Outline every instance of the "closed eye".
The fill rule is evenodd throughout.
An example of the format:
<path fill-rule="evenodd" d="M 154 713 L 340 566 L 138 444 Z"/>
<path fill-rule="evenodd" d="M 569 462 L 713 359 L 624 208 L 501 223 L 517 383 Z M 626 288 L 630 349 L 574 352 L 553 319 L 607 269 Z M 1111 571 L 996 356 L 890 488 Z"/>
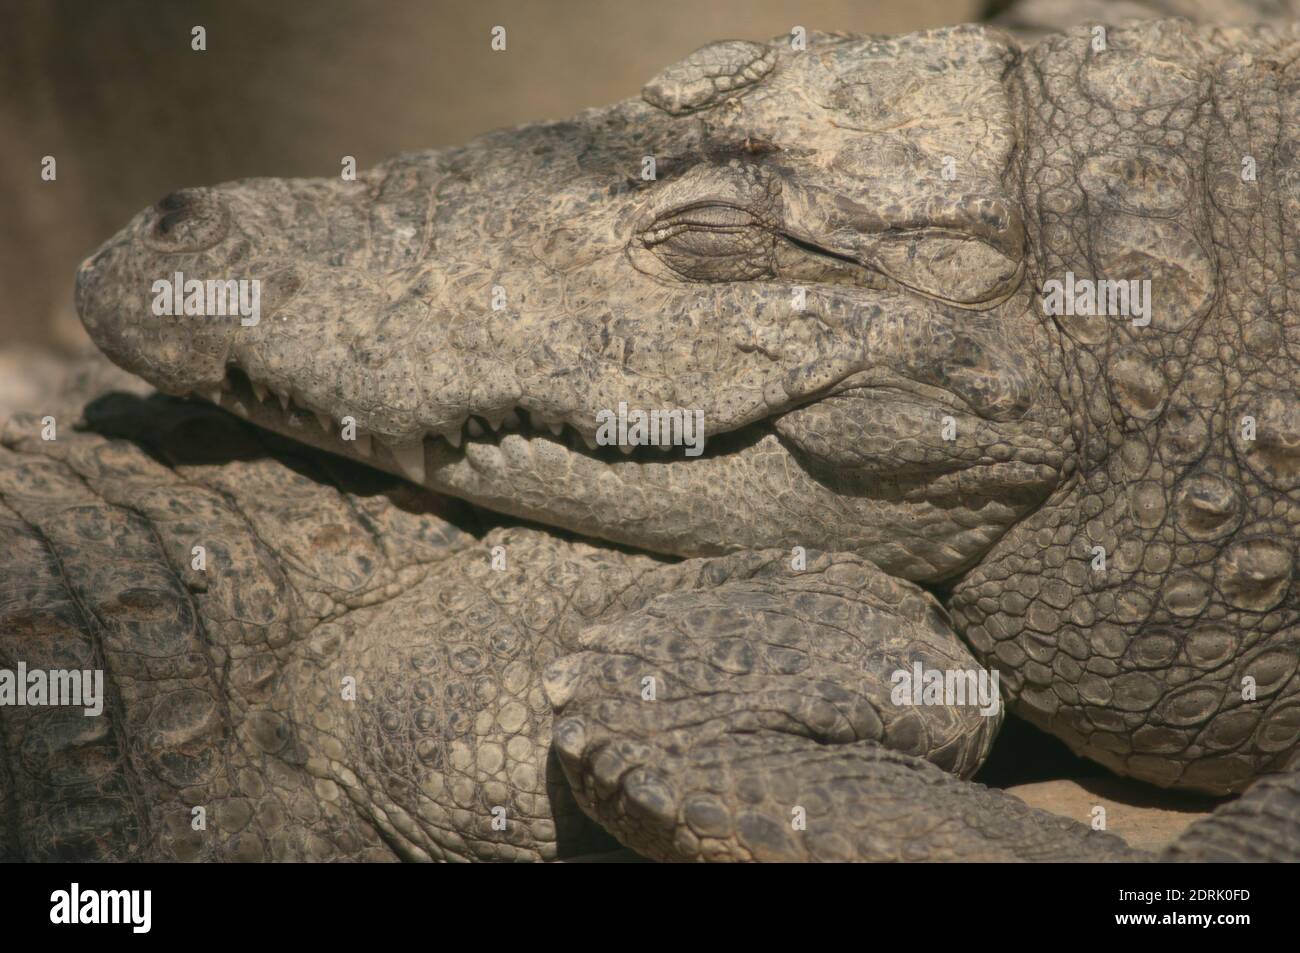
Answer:
<path fill-rule="evenodd" d="M 654 251 L 669 268 L 686 278 L 698 281 L 725 281 L 750 280 L 771 275 L 774 232 L 752 212 L 734 205 L 712 202 L 683 207 L 661 217 L 643 231 L 641 238 L 646 247 Z"/>
<path fill-rule="evenodd" d="M 642 242 L 676 273 L 689 280 L 715 282 L 773 279 L 809 282 L 830 282 L 883 290 L 895 284 L 848 254 L 840 253 L 784 232 L 747 209 L 721 202 L 703 202 L 677 209 L 653 222 L 641 235 Z"/>
<path fill-rule="evenodd" d="M 701 203 L 682 208 L 659 220 L 647 230 L 647 242 L 653 241 L 656 232 L 663 229 L 680 228 L 721 229 L 725 230 L 760 225 L 759 218 L 747 210 L 738 206 L 720 203 Z"/>

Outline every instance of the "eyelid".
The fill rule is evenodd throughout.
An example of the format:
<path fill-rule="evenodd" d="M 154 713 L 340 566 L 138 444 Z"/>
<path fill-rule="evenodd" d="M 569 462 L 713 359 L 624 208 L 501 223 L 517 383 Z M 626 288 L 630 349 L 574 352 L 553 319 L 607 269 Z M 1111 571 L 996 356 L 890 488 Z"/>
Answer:
<path fill-rule="evenodd" d="M 760 224 L 774 224 L 780 208 L 781 179 L 770 170 L 756 163 L 735 161 L 726 165 L 702 163 L 652 189 L 636 221 L 635 233 L 644 233 L 655 225 L 691 210 L 700 209 L 732 208 L 748 212 Z"/>
<path fill-rule="evenodd" d="M 699 202 L 668 213 L 660 217 L 640 234 L 643 240 L 649 246 L 657 245 L 687 230 L 726 232 L 758 227 L 763 224 L 758 217 L 746 209 L 720 202 Z"/>

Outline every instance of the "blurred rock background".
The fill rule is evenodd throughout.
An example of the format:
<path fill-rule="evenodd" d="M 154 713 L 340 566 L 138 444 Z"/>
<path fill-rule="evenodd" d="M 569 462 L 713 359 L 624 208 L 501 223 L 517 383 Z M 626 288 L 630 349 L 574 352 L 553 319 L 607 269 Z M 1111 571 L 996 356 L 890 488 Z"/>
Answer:
<path fill-rule="evenodd" d="M 281 0 L 113 0 L 3 0 L 0 9 L 0 350 L 28 344 L 68 353 L 85 340 L 72 308 L 72 282 L 78 262 L 142 208 L 174 189 L 252 176 L 337 176 L 341 155 L 354 155 L 363 168 L 394 152 L 453 144 L 490 129 L 533 119 L 562 118 L 584 107 L 632 96 L 661 68 L 715 38 L 768 39 L 797 25 L 830 31 L 896 33 L 977 19 L 978 0 L 656 0 L 652 3 L 599 0 Z M 490 50 L 490 30 L 497 24 L 507 28 L 507 52 Z M 41 161 L 47 154 L 57 158 L 57 181 L 40 180 Z M 207 52 L 191 51 L 191 27 L 207 28 Z"/>

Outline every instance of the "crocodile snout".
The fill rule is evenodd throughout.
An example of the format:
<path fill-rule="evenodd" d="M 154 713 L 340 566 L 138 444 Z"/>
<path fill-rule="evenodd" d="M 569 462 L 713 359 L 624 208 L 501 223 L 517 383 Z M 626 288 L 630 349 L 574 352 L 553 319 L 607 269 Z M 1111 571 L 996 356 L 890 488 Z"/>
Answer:
<path fill-rule="evenodd" d="M 206 309 L 208 280 L 219 281 L 222 290 L 229 275 L 229 251 L 220 246 L 231 231 L 231 217 L 224 201 L 211 189 L 191 189 L 172 193 L 137 215 L 135 219 L 83 262 L 78 270 L 75 288 L 76 308 L 93 342 L 123 368 L 152 379 L 164 391 L 182 394 L 224 379 L 225 359 L 239 316 L 216 319 L 187 310 L 186 301 L 195 300 L 190 283 L 200 282 Z"/>

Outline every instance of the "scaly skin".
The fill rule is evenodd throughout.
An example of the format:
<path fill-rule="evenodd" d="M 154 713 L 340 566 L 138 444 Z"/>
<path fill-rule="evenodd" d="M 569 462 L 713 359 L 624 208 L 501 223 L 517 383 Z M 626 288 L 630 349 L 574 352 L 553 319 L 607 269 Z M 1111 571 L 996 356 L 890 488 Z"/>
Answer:
<path fill-rule="evenodd" d="M 914 662 L 954 669 L 995 666 L 1016 710 L 1112 770 L 1159 784 L 1227 794 L 1283 770 L 1189 834 L 1170 856 L 1262 856 L 1224 832 L 1281 837 L 1275 858 L 1297 856 L 1294 774 L 1300 731 L 1300 647 L 1293 585 L 1300 408 L 1287 290 L 1293 274 L 1294 31 L 1203 29 L 1166 21 L 1109 31 L 1105 51 L 1082 29 L 1022 51 L 1004 35 L 971 26 L 897 38 L 811 37 L 807 52 L 733 41 L 708 47 L 650 81 L 641 100 L 488 136 L 462 149 L 394 158 L 354 183 L 261 180 L 175 194 L 145 212 L 82 266 L 77 303 L 91 336 L 113 360 L 171 394 L 199 393 L 257 424 L 504 513 L 632 547 L 656 558 L 523 528 L 488 532 L 481 544 L 504 546 L 509 576 L 454 550 L 423 574 L 396 556 L 390 583 L 336 620 L 322 599 L 261 681 L 283 679 L 271 705 L 226 719 L 227 765 L 260 753 L 345 806 L 325 820 L 295 819 L 294 849 L 329 857 L 321 830 L 369 831 L 399 857 L 549 857 L 596 842 L 568 798 L 628 847 L 662 859 L 1124 858 L 1122 844 L 962 781 L 980 765 L 997 724 L 964 706 L 901 709 L 889 701 L 889 674 Z M 21 457 L 6 464 L 4 498 L 29 549 L 63 555 L 128 515 L 60 518 L 74 484 Z M 703 409 L 710 440 L 704 457 L 587 450 L 598 411 L 618 406 Z M 262 324 L 153 316 L 150 283 L 172 274 L 265 279 Z M 1036 289 L 1069 271 L 1080 277 L 1152 279 L 1152 321 L 1043 316 Z M 159 773 L 133 753 L 152 695 L 127 679 L 118 766 L 146 816 Z M 80 604 L 121 606 L 120 586 L 158 593 L 127 572 L 83 582 L 65 568 L 60 577 Z M 292 540 L 332 525 L 299 475 L 275 502 L 303 501 L 279 560 L 294 566 Z M 110 505 L 141 515 L 121 486 L 84 475 L 88 457 L 62 450 L 58 459 Z M 115 669 L 113 624 L 71 624 Z M 47 843 L 15 771 L 20 836 Z M 225 680 L 195 693 L 189 721 L 217 706 Z M 251 514 L 284 477 L 268 477 L 234 508 Z M 133 842 L 159 850 L 164 822 L 149 820 Z M 52 456 L 29 436 L 6 438 L 19 455 Z M 358 703 L 334 701 L 349 673 L 360 685 Z M 334 427 L 355 417 L 363 439 L 341 442 Z M 554 752 L 568 785 L 546 767 L 554 708 Z M 413 529 L 392 525 L 378 539 L 395 546 Z M 657 157 L 656 179 L 641 179 L 642 156 Z M 789 565 L 793 546 L 809 550 L 806 570 Z M 1242 181 L 1242 154 L 1253 157 L 1258 180 Z M 227 500 L 239 481 L 215 471 Z"/>
<path fill-rule="evenodd" d="M 562 771 L 575 757 L 572 728 L 609 693 L 652 675 L 665 687 L 657 704 L 669 721 L 704 719 L 727 691 L 737 695 L 721 712 L 732 728 L 759 720 L 788 736 L 761 763 L 809 811 L 808 842 L 773 842 L 757 813 L 741 817 L 736 838 L 641 849 L 650 856 L 827 857 L 844 855 L 831 834 L 846 815 L 861 823 L 863 859 L 1109 859 L 1130 856 L 1120 841 L 951 776 L 922 758 L 969 777 L 986 755 L 997 722 L 964 709 L 929 711 L 888 706 L 888 673 L 901 666 L 973 666 L 967 651 L 949 634 L 933 598 L 854 557 L 813 554 L 796 587 L 811 603 L 763 594 L 764 583 L 786 578 L 782 553 L 670 561 L 520 527 L 495 527 L 399 481 L 288 443 L 197 403 L 142 396 L 127 377 L 92 363 L 53 412 L 64 429 L 56 441 L 41 441 L 37 416 L 18 414 L 0 429 L 0 591 L 4 592 L 0 666 L 104 667 L 111 699 L 99 720 L 57 708 L 5 708 L 0 843 L 9 858 L 192 860 L 552 859 L 601 852 L 617 845 L 578 809 Z M 720 619 L 738 606 L 787 626 L 781 642 L 739 639 L 733 626 L 705 624 L 682 640 L 603 637 L 681 609 L 683 621 Z M 551 755 L 552 701 L 566 712 L 569 743 Z M 702 788 L 686 799 L 692 824 L 713 804 Z M 192 546 L 208 550 L 205 571 L 192 570 Z M 713 695 L 706 699 L 679 687 L 678 674 Z M 205 808 L 206 830 L 192 830 L 193 808 Z M 845 628 L 816 630 L 820 617 L 837 619 Z M 493 828 L 493 808 L 505 808 L 505 829 Z M 342 698 L 348 677 L 356 679 L 355 701 Z M 494 548 L 505 553 L 505 567 L 493 569 Z M 678 783 L 707 784 L 689 772 Z"/>

